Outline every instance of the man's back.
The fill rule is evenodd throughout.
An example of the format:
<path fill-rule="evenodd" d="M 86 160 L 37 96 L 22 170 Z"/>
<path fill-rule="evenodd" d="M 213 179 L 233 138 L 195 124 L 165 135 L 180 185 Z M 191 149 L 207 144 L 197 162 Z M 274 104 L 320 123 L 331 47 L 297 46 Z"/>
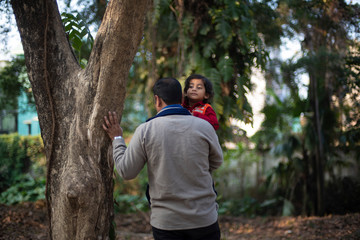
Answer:
<path fill-rule="evenodd" d="M 221 148 L 219 144 L 217 136 L 212 126 L 207 122 L 199 118 L 187 115 L 170 115 L 155 118 L 148 122 L 143 124 L 138 127 L 125 154 L 126 161 L 118 168 L 123 169 L 124 177 L 126 179 L 128 174 L 133 175 L 130 169 L 141 169 L 144 163 L 147 163 L 150 190 L 152 214 L 151 215 L 151 225 L 157 228 L 168 230 L 187 229 L 207 226 L 217 221 L 217 205 L 215 201 L 216 195 L 212 187 L 213 182 L 210 171 L 219 167 L 223 160 Z M 145 158 L 145 162 L 138 161 Z M 134 164 L 141 164 L 134 168 Z M 126 169 L 128 165 L 128 172 Z"/>

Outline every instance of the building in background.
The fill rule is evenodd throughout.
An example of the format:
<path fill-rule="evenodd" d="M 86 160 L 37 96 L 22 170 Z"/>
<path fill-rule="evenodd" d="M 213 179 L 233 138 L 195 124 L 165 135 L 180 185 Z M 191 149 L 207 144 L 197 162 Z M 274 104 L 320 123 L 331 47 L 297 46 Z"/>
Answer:
<path fill-rule="evenodd" d="M 36 109 L 34 106 L 29 104 L 28 101 L 27 97 L 25 93 L 22 93 L 18 100 L 18 105 L 19 107 L 17 121 L 17 131 L 19 135 L 39 135 L 40 133 L 40 128 L 37 114 Z"/>
<path fill-rule="evenodd" d="M 22 93 L 18 100 L 18 109 L 4 110 L 0 110 L 0 134 L 7 134 L 16 132 L 20 135 L 40 135 L 40 128 L 37 114 L 36 110 L 34 106 L 28 103 L 28 100 L 25 93 Z"/>

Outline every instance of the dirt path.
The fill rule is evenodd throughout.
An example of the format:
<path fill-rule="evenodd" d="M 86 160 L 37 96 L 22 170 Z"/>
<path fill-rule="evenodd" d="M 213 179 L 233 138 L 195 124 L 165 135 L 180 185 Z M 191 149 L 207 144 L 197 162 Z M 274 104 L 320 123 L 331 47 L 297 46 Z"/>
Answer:
<path fill-rule="evenodd" d="M 222 240 L 282 240 L 289 239 L 318 240 L 322 239 L 337 240 L 360 240 L 360 213 L 341 215 L 331 215 L 324 217 L 268 217 L 264 218 L 260 217 L 252 218 L 221 216 L 219 220 L 222 233 Z M 0 205 L 0 240 L 21 239 L 46 240 L 47 225 L 46 210 L 43 202 L 27 203 L 10 207 L 5 205 Z M 139 213 L 137 214 L 117 214 L 115 218 L 117 236 L 117 240 L 152 240 L 151 228 L 148 222 L 149 214 Z"/>

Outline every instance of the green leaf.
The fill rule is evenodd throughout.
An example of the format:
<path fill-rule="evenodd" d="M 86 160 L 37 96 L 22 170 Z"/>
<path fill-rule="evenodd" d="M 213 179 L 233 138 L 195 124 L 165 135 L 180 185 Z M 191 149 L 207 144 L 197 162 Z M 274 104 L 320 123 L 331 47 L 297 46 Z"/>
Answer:
<path fill-rule="evenodd" d="M 217 86 L 220 85 L 221 81 L 221 74 L 219 72 L 216 68 L 210 68 L 209 70 L 205 71 L 205 75 L 209 77 L 208 78 L 212 81 L 213 85 Z"/>
<path fill-rule="evenodd" d="M 211 65 L 209 60 L 206 57 L 205 59 L 201 53 L 196 53 L 195 56 L 195 60 L 194 65 L 198 72 L 204 72 L 204 73 L 210 69 L 211 69 Z"/>
<path fill-rule="evenodd" d="M 70 23 L 65 24 L 65 30 L 66 32 L 70 32 L 73 27 L 74 27 L 74 23 L 72 22 L 68 22 Z"/>
<path fill-rule="evenodd" d="M 207 24 L 202 24 L 202 25 L 199 32 L 201 35 L 207 35 L 211 29 L 211 26 Z"/>
<path fill-rule="evenodd" d="M 289 201 L 290 200 L 284 199 L 283 209 L 282 214 L 282 216 L 292 216 L 292 215 L 294 212 L 294 208 L 293 204 Z"/>
<path fill-rule="evenodd" d="M 232 0 L 226 0 L 225 3 L 227 6 L 226 10 L 227 16 L 228 16 L 234 21 L 238 21 L 240 16 L 241 16 L 241 12 L 238 5 L 240 4 L 236 1 Z"/>
<path fill-rule="evenodd" d="M 204 57 L 208 58 L 211 57 L 212 53 L 214 53 L 216 48 L 216 44 L 217 44 L 215 39 L 210 39 L 209 41 L 204 44 L 206 44 L 203 49 L 203 53 Z"/>
<path fill-rule="evenodd" d="M 80 38 L 73 38 L 72 42 L 73 44 L 74 49 L 80 52 L 81 50 L 81 48 L 83 44 Z"/>
<path fill-rule="evenodd" d="M 233 62 L 231 58 L 230 59 L 228 55 L 227 56 L 221 57 L 219 63 L 218 61 L 217 67 L 219 71 L 222 75 L 224 80 L 224 82 L 229 82 L 233 77 L 234 70 L 233 67 Z"/>
<path fill-rule="evenodd" d="M 231 38 L 232 30 L 231 26 L 230 25 L 225 19 L 224 17 L 221 17 L 216 19 L 216 23 L 215 27 L 216 33 L 216 37 L 219 43 L 222 44 L 225 48 L 228 47 L 229 43 L 229 39 Z"/>
<path fill-rule="evenodd" d="M 70 32 L 70 36 L 72 37 L 72 41 L 74 37 L 75 38 L 76 38 L 81 40 L 80 36 L 81 36 L 80 32 L 76 29 L 72 29 L 71 34 Z"/>
<path fill-rule="evenodd" d="M 231 116 L 231 107 L 233 104 L 233 100 L 232 98 L 228 96 L 224 96 L 223 98 L 224 100 L 223 115 L 229 117 Z"/>
<path fill-rule="evenodd" d="M 83 68 L 83 64 L 88 60 L 87 58 L 89 57 L 94 40 L 88 27 L 86 23 L 81 14 L 76 11 L 72 13 L 65 13 L 61 14 L 63 23 L 64 23 L 65 29 L 69 37 L 70 42 L 71 42 L 76 54 L 80 64 Z M 87 56 L 86 61 L 83 61 L 83 56 Z"/>
<path fill-rule="evenodd" d="M 88 30 L 84 28 L 81 32 L 79 36 L 82 40 L 88 33 Z"/>

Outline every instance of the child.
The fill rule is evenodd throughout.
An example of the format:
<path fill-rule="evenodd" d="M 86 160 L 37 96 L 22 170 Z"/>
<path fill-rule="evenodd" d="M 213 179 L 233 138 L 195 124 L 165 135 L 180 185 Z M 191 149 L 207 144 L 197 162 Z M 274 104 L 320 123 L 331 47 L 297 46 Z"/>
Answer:
<path fill-rule="evenodd" d="M 209 103 L 214 94 L 212 85 L 210 81 L 205 77 L 199 74 L 195 74 L 188 77 L 185 82 L 183 107 L 190 111 L 192 115 L 203 119 L 209 122 L 214 128 L 216 131 L 219 127 L 219 125 L 215 111 L 213 109 Z"/>
<path fill-rule="evenodd" d="M 188 110 L 189 110 L 192 115 L 203 119 L 209 122 L 214 128 L 216 131 L 219 127 L 219 125 L 215 111 L 213 109 L 209 103 L 214 95 L 212 84 L 207 78 L 198 74 L 194 74 L 190 76 L 185 80 L 184 95 L 184 100 L 182 106 Z M 217 196 L 217 192 L 215 189 L 215 184 L 213 181 L 213 188 Z"/>

